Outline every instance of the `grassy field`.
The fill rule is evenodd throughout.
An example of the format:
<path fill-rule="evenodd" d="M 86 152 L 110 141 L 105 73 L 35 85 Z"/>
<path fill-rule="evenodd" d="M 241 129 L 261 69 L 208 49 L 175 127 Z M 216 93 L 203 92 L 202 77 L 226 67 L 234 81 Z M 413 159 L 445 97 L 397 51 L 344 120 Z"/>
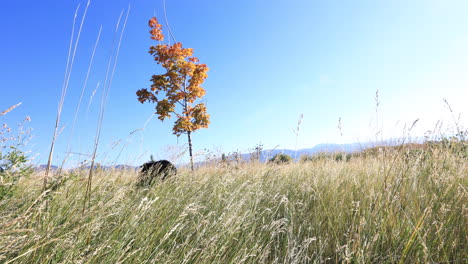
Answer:
<path fill-rule="evenodd" d="M 380 150 L 371 155 L 354 156 L 348 161 L 336 161 L 332 159 L 318 159 L 307 162 L 281 165 L 253 163 L 209 166 L 197 169 L 194 173 L 182 169 L 177 176 L 146 189 L 135 187 L 136 171 L 97 171 L 89 203 L 85 199 L 87 172 L 70 173 L 64 182 L 52 191 L 42 192 L 42 178 L 38 174 L 22 179 L 13 195 L 0 201 L 0 263 L 339 263 L 464 263 L 468 262 L 467 223 L 467 153 L 465 148 L 444 147 L 439 144 L 417 150 L 401 147 Z"/>

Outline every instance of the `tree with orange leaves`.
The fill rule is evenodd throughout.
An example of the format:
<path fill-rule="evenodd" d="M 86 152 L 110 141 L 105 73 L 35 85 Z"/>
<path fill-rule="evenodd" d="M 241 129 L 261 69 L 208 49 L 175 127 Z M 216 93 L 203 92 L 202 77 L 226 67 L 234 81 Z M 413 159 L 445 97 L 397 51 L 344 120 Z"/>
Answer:
<path fill-rule="evenodd" d="M 165 69 L 166 73 L 152 76 L 150 90 L 145 88 L 141 89 L 136 92 L 138 99 L 141 103 L 148 102 L 156 103 L 156 113 L 162 122 L 165 118 L 177 117 L 173 129 L 173 134 L 179 137 L 182 134 L 187 134 L 188 139 L 191 168 L 193 171 L 193 161 L 191 133 L 201 128 L 207 128 L 210 122 L 209 116 L 206 112 L 206 107 L 204 103 L 196 103 L 196 100 L 202 98 L 206 92 L 201 85 L 207 77 L 208 67 L 204 64 L 199 63 L 198 58 L 194 57 L 192 48 L 183 48 L 181 43 L 169 44 L 160 44 L 165 39 L 161 29 L 162 27 L 154 16 L 149 21 L 151 39 L 159 41 L 158 45 L 150 47 L 149 53 L 153 56 L 155 61 Z M 180 110 L 177 114 L 176 107 Z"/>

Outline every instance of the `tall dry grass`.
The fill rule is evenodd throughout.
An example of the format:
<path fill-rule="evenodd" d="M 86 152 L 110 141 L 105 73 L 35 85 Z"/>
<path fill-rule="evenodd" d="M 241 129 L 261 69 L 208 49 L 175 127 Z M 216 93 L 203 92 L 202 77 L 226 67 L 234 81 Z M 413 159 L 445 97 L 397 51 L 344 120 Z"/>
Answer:
<path fill-rule="evenodd" d="M 14 193 L 6 199 L 0 200 L 0 263 L 335 263 L 339 262 L 368 263 L 460 263 L 468 261 L 467 224 L 467 163 L 466 140 L 453 145 L 434 144 L 417 151 L 402 147 L 372 154 L 354 157 L 348 162 L 337 162 L 333 159 L 318 159 L 310 162 L 285 165 L 250 163 L 231 166 L 209 166 L 200 168 L 194 173 L 182 170 L 178 176 L 147 189 L 135 188 L 136 172 L 121 170 L 93 170 L 107 98 L 112 83 L 125 24 L 119 34 L 120 15 L 114 34 L 115 38 L 108 64 L 103 89 L 90 170 L 69 172 L 56 183 L 48 181 L 48 175 L 75 53 L 86 12 L 86 8 L 74 43 L 75 14 L 67 64 L 46 173 L 22 178 Z M 376 97 L 376 128 L 378 131 L 378 91 Z M 94 51 L 88 68 L 90 72 Z M 299 120 L 296 136 L 297 140 L 300 124 Z"/>
<path fill-rule="evenodd" d="M 244 164 L 233 166 L 213 166 L 200 168 L 193 175 L 188 171 L 182 171 L 178 176 L 147 189 L 135 188 L 136 173 L 132 171 L 97 171 L 92 191 L 89 210 L 82 213 L 82 203 L 85 198 L 86 172 L 74 172 L 59 188 L 49 195 L 47 201 L 41 201 L 41 185 L 39 177 L 24 179 L 14 196 L 0 203 L 0 263 L 338 263 L 462 263 L 468 260 L 467 225 L 467 162 L 466 141 L 458 145 L 433 144 L 417 150 L 406 148 L 392 148 L 376 154 L 353 158 L 348 162 L 326 159 L 280 166 L 269 164 Z"/>

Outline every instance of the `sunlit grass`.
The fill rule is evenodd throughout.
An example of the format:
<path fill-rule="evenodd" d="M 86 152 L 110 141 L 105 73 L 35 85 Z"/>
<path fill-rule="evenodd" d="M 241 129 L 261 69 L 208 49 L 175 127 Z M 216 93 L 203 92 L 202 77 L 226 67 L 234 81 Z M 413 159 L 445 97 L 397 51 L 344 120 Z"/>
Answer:
<path fill-rule="evenodd" d="M 71 175 L 64 184 L 48 195 L 41 196 L 41 179 L 38 175 L 23 180 L 13 197 L 0 202 L 0 263 L 255 263 L 331 263 L 342 262 L 365 263 L 413 263 L 462 262 L 468 260 L 467 225 L 466 153 L 436 146 L 420 152 L 410 152 L 403 149 L 392 149 L 372 156 L 354 157 L 348 162 L 326 159 L 286 165 L 260 164 L 251 163 L 236 165 L 200 168 L 193 173 L 183 170 L 175 177 L 145 189 L 135 187 L 136 171 L 98 171 L 93 186 L 90 204 L 85 203 L 86 172 Z"/>

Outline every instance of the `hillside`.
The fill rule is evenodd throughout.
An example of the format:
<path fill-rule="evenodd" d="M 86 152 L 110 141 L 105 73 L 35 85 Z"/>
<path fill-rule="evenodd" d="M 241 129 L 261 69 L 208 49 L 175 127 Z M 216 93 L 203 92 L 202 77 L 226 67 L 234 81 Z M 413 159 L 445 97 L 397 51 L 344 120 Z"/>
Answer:
<path fill-rule="evenodd" d="M 467 259 L 466 212 L 466 193 L 467 158 L 463 144 L 447 145 L 437 144 L 418 152 L 408 152 L 415 146 L 389 148 L 381 155 L 363 155 L 354 157 L 348 162 L 336 162 L 332 159 L 321 159 L 285 165 L 245 163 L 234 166 L 208 166 L 199 168 L 194 172 L 181 168 L 177 176 L 144 188 L 136 188 L 136 170 L 96 170 L 89 197 L 87 194 L 87 172 L 66 175 L 64 181 L 49 191 L 42 192 L 42 177 L 35 175 L 23 178 L 13 193 L 0 201 L 0 263 L 9 263 L 347 263 L 461 263 Z"/>

